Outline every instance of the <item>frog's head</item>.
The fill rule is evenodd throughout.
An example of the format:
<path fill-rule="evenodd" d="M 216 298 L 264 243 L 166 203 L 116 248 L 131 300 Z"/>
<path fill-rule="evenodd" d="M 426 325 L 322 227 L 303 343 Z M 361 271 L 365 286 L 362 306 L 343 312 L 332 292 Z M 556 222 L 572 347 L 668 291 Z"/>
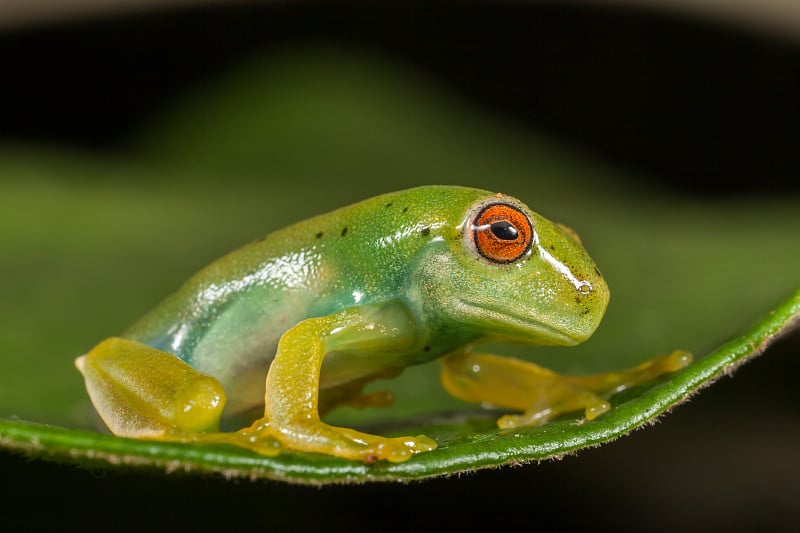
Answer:
<path fill-rule="evenodd" d="M 608 288 L 602 276 L 575 233 L 565 226 L 554 223 L 532 211 L 520 201 L 504 195 L 493 195 L 481 199 L 460 212 L 443 232 L 438 246 L 424 255 L 420 285 L 427 310 L 443 324 L 460 324 L 462 332 L 471 331 L 483 337 L 539 344 L 575 345 L 589 338 L 598 326 L 609 300 Z"/>

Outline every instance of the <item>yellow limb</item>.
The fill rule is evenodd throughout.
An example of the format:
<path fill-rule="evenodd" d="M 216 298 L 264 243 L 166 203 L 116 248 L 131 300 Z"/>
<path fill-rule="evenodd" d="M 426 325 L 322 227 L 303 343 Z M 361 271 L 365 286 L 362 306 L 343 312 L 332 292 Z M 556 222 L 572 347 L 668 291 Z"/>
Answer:
<path fill-rule="evenodd" d="M 221 385 L 214 379 L 198 372 L 175 356 L 134 341 L 118 338 L 109 338 L 100 343 L 87 354 L 78 358 L 75 363 L 85 378 L 87 390 L 100 416 L 114 434 L 129 437 L 162 437 L 170 434 L 210 432 L 216 431 L 225 402 L 225 395 Z"/>
<path fill-rule="evenodd" d="M 265 417 L 241 432 L 243 437 L 259 439 L 268 436 L 274 438 L 287 448 L 300 451 L 324 453 L 350 459 L 372 461 L 384 459 L 394 462 L 406 461 L 413 453 L 435 449 L 436 442 L 426 436 L 389 438 L 362 433 L 351 429 L 324 424 L 319 418 L 319 381 L 323 358 L 331 351 L 365 352 L 375 357 L 392 357 L 391 352 L 400 353 L 411 348 L 414 341 L 415 325 L 403 305 L 396 303 L 385 304 L 348 309 L 323 317 L 305 320 L 286 332 L 280 340 L 275 358 L 270 367 L 266 382 Z M 367 397 L 366 402 L 372 403 L 379 399 Z"/>
<path fill-rule="evenodd" d="M 587 419 L 591 420 L 609 410 L 611 406 L 606 399 L 615 393 L 687 366 L 691 361 L 691 355 L 682 351 L 644 363 L 631 369 L 588 376 L 569 376 L 558 374 L 534 364 L 516 359 L 462 350 L 444 357 L 441 378 L 446 390 L 454 396 L 463 400 L 523 411 L 522 415 L 508 415 L 498 419 L 498 426 L 502 428 L 540 425 L 560 414 L 583 410 Z"/>

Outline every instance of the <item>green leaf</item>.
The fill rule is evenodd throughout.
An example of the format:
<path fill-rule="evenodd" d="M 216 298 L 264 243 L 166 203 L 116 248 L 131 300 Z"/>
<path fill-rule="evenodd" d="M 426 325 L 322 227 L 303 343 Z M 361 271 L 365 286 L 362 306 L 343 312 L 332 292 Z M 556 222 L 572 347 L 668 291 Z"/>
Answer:
<path fill-rule="evenodd" d="M 542 427 L 507 430 L 490 429 L 478 418 L 474 420 L 464 414 L 429 420 L 422 429 L 438 439 L 440 446 L 436 451 L 418 455 L 406 463 L 365 464 L 312 454 L 286 454 L 275 457 L 262 457 L 237 447 L 167 443 L 132 440 L 88 432 L 16 421 L 0 420 L 0 444 L 35 455 L 89 464 L 100 461 L 123 466 L 149 466 L 171 471 L 217 472 L 227 477 L 270 478 L 302 483 L 321 483 L 397 480 L 411 480 L 484 468 L 553 458 L 587 447 L 610 441 L 653 420 L 662 413 L 762 351 L 777 337 L 800 323 L 800 290 L 745 334 L 732 340 L 684 370 L 616 405 L 610 413 L 591 422 L 565 420 L 549 423 Z"/>
<path fill-rule="evenodd" d="M 174 110 L 149 126 L 131 146 L 128 159 L 101 159 L 79 154 L 0 146 L 0 249 L 0 295 L 0 445 L 34 456 L 85 464 L 182 470 L 317 484 L 350 481 L 414 479 L 559 456 L 608 441 L 646 423 L 754 355 L 797 322 L 800 312 L 797 198 L 697 202 L 669 195 L 622 177 L 566 148 L 486 117 L 401 70 L 372 61 L 345 56 L 303 53 L 255 60 L 212 87 L 185 98 Z M 496 415 L 448 397 L 438 384 L 436 364 L 411 368 L 395 381 L 374 384 L 395 391 L 399 402 L 388 410 L 337 410 L 331 420 L 387 434 L 425 433 L 438 439 L 440 448 L 401 464 L 363 464 L 308 454 L 284 454 L 270 459 L 233 447 L 135 441 L 97 433 L 83 384 L 71 361 L 103 338 L 118 333 L 190 275 L 216 257 L 277 227 L 378 193 L 425 183 L 455 183 L 502 190 L 525 200 L 540 213 L 575 227 L 612 287 L 612 301 L 602 326 L 591 340 L 577 348 L 496 347 L 495 351 L 527 358 L 561 372 L 588 373 L 627 367 L 681 347 L 701 356 L 685 370 L 612 398 L 613 410 L 589 423 L 569 416 L 540 427 L 501 432 L 493 425 Z M 714 350 L 721 340 L 746 329 L 745 334 Z M 775 302 L 793 293 L 785 303 L 770 311 Z"/>

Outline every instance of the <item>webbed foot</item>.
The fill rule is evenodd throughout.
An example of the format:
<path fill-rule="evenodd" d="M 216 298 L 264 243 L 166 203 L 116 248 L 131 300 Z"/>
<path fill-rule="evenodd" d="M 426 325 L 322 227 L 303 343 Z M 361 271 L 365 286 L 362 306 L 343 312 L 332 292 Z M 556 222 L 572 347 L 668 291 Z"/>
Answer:
<path fill-rule="evenodd" d="M 559 374 L 529 362 L 482 353 L 473 353 L 465 350 L 451 354 L 444 358 L 441 378 L 444 386 L 452 395 L 466 401 L 479 402 L 499 407 L 522 410 L 521 414 L 505 415 L 498 420 L 498 427 L 509 428 L 524 426 L 538 426 L 561 414 L 583 410 L 587 420 L 592 420 L 610 410 L 611 405 L 606 399 L 616 393 L 636 385 L 676 371 L 688 365 L 692 359 L 691 353 L 678 350 L 669 355 L 651 360 L 631 369 L 586 376 L 571 376 Z"/>

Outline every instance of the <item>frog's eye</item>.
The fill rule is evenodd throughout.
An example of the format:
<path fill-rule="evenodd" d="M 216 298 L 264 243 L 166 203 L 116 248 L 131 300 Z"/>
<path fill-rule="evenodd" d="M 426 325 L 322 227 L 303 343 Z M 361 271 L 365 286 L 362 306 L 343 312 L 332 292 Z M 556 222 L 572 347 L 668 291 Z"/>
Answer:
<path fill-rule="evenodd" d="M 472 220 L 470 226 L 472 243 L 479 254 L 492 262 L 504 264 L 513 262 L 524 256 L 530 250 L 533 238 L 533 231 L 531 222 L 527 215 L 517 207 L 506 203 L 492 203 L 479 210 Z"/>

